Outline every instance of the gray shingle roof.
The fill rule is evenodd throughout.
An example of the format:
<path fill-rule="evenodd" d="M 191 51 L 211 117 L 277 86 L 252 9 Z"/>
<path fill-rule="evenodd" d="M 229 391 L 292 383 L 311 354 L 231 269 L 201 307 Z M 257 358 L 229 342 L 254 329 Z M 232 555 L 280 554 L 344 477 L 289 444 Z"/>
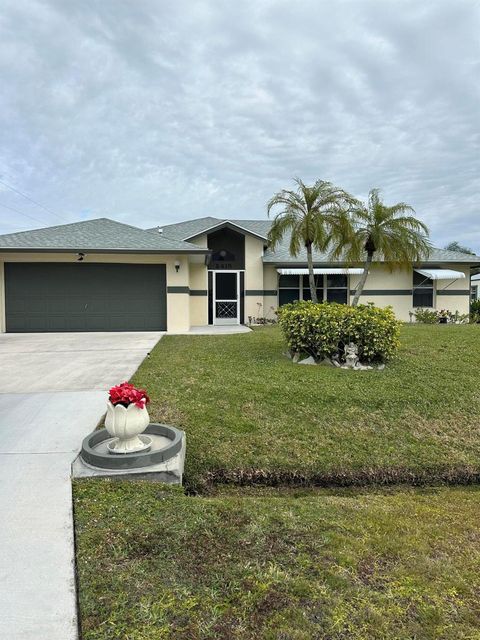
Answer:
<path fill-rule="evenodd" d="M 192 244 L 165 237 L 161 234 L 155 234 L 133 226 L 104 218 L 92 220 L 9 234 L 0 236 L 0 251 L 29 250 L 51 251 L 70 250 L 83 251 L 164 252 L 170 253 L 177 252 L 202 253 L 206 250 Z"/>
<path fill-rule="evenodd" d="M 275 252 L 268 248 L 265 253 L 263 260 L 266 263 L 280 264 L 281 263 L 306 263 L 307 260 L 306 249 L 302 248 L 297 257 L 292 257 L 289 252 L 288 248 L 289 242 L 289 238 L 286 238 L 276 247 Z M 459 252 L 455 252 L 437 248 L 432 248 L 429 257 L 422 262 L 427 263 L 465 263 L 476 264 L 480 263 L 480 256 L 470 255 Z M 331 263 L 335 261 L 330 260 L 327 254 L 313 251 L 313 261 L 320 263 Z M 377 258 L 376 261 L 382 261 Z M 335 262 L 341 262 L 340 259 Z"/>
<path fill-rule="evenodd" d="M 242 219 L 222 219 L 211 217 L 205 217 L 169 225 L 163 226 L 163 235 L 177 239 L 191 238 L 202 233 L 218 224 L 230 222 L 239 226 L 254 234 L 266 238 L 272 223 L 269 219 L 246 220 Z M 264 263 L 307 263 L 306 250 L 302 249 L 296 258 L 291 257 L 288 250 L 289 240 L 287 236 L 277 247 L 275 251 L 267 248 L 263 259 Z M 443 262 L 458 263 L 468 263 L 473 264 L 480 263 L 480 257 L 436 248 L 432 248 L 430 256 L 426 262 L 431 263 Z M 332 262 L 325 253 L 314 252 L 314 261 L 319 263 Z"/>

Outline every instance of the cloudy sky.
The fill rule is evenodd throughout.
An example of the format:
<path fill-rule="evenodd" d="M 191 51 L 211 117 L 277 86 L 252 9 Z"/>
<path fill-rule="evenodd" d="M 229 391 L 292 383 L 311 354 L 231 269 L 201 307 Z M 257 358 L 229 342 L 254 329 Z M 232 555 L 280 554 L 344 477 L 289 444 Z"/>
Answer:
<path fill-rule="evenodd" d="M 387 202 L 407 201 L 430 227 L 433 240 L 439 246 L 456 239 L 480 252 L 480 3 L 476 0 L 251 0 L 90 0 L 2 0 L 0 16 L 0 233 L 104 216 L 145 227 L 201 216 L 265 218 L 265 202 L 298 175 L 308 182 L 323 177 L 363 198 L 371 187 L 380 187 Z"/>

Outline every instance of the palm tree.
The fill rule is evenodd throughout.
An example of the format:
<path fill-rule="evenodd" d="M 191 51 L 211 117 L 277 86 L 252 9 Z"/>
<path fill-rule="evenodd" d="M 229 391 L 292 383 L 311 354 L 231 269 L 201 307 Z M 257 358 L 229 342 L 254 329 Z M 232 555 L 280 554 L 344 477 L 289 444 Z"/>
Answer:
<path fill-rule="evenodd" d="M 349 220 L 348 211 L 351 207 L 359 204 L 350 194 L 326 181 L 317 180 L 312 187 L 305 184 L 298 178 L 294 180 L 297 186 L 296 190 L 283 190 L 274 195 L 267 204 L 267 211 L 269 216 L 273 207 L 281 206 L 282 210 L 275 215 L 268 236 L 269 245 L 274 249 L 283 238 L 286 233 L 290 233 L 289 253 L 292 257 L 296 257 L 301 250 L 302 246 L 306 248 L 309 274 L 309 283 L 312 302 L 318 302 L 314 275 L 312 250 L 325 251 L 334 241 L 341 242 L 344 237 L 351 237 L 352 233 Z"/>
<path fill-rule="evenodd" d="M 368 205 L 361 204 L 351 210 L 354 232 L 344 247 L 344 259 L 350 262 L 364 259 L 364 269 L 353 298 L 352 306 L 356 306 L 364 288 L 373 259 L 376 253 L 380 253 L 392 269 L 394 265 L 401 268 L 409 266 L 413 262 L 417 262 L 428 256 L 431 246 L 428 237 L 428 229 L 425 224 L 409 213 L 415 213 L 412 207 L 402 202 L 389 206 L 385 205 L 381 200 L 378 189 L 373 189 L 369 192 Z"/>

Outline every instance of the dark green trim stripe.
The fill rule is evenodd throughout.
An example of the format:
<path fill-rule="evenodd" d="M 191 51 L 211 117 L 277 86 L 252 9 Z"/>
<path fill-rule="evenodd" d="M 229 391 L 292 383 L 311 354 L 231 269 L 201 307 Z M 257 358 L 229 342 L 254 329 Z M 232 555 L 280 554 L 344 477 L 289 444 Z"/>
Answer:
<path fill-rule="evenodd" d="M 246 290 L 245 293 L 246 296 L 276 296 L 277 294 L 277 290 Z"/>
<path fill-rule="evenodd" d="M 361 295 L 362 296 L 374 295 L 403 296 L 412 295 L 412 289 L 406 290 L 364 290 Z M 351 290 L 349 295 L 355 295 L 355 290 Z"/>
<path fill-rule="evenodd" d="M 361 295 L 362 297 L 370 295 L 373 296 L 379 295 L 386 296 L 409 296 L 413 295 L 413 290 L 364 290 Z M 445 290 L 436 290 L 436 295 L 469 295 L 469 290 L 453 290 L 447 289 Z M 355 295 L 355 290 L 351 290 L 350 295 Z"/>
<path fill-rule="evenodd" d="M 469 296 L 470 294 L 471 293 L 467 290 L 452 290 L 449 289 L 445 290 L 437 290 L 436 292 L 437 296 L 441 296 L 446 295 L 450 296 L 451 295 L 462 295 Z"/>
<path fill-rule="evenodd" d="M 208 295 L 208 291 L 206 290 L 194 290 L 190 289 L 190 296 L 206 296 Z"/>
<path fill-rule="evenodd" d="M 188 294 L 191 292 L 190 291 L 189 287 L 183 286 L 168 286 L 167 289 L 167 293 L 178 294 Z"/>

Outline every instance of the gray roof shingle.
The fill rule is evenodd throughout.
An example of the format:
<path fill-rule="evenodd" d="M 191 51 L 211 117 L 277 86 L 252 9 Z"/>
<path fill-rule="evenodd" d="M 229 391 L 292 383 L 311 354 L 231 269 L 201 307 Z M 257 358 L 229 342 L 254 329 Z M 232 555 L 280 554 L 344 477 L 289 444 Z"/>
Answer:
<path fill-rule="evenodd" d="M 0 251 L 30 250 L 49 251 L 71 250 L 82 251 L 163 252 L 171 253 L 175 252 L 204 253 L 205 249 L 192 244 L 165 237 L 161 233 L 154 234 L 133 226 L 104 218 L 92 220 L 9 234 L 0 236 Z"/>
<path fill-rule="evenodd" d="M 274 251 L 267 249 L 264 256 L 263 261 L 266 263 L 280 264 L 281 263 L 306 263 L 307 260 L 306 249 L 302 248 L 296 258 L 290 255 L 288 247 L 290 239 L 286 238 L 278 245 Z M 430 252 L 430 255 L 422 262 L 427 263 L 465 263 L 476 264 L 480 263 L 480 256 L 470 255 L 459 252 L 449 251 L 433 247 Z M 332 261 L 326 253 L 322 253 L 313 250 L 313 261 L 320 263 L 342 262 L 342 260 Z M 376 262 L 382 262 L 383 260 L 376 256 Z"/>
<path fill-rule="evenodd" d="M 266 238 L 272 223 L 269 219 L 246 220 L 242 219 L 222 219 L 211 217 L 206 217 L 163 226 L 163 234 L 168 237 L 178 239 L 191 238 L 202 233 L 218 224 L 230 222 L 239 226 L 254 234 Z M 302 249 L 297 257 L 293 258 L 288 251 L 289 238 L 285 237 L 275 250 L 267 249 L 263 258 L 264 263 L 307 263 L 306 250 Z M 480 264 L 480 257 L 433 247 L 429 257 L 425 262 L 431 263 L 442 262 Z M 332 262 L 326 253 L 314 252 L 314 261 L 319 263 Z"/>

